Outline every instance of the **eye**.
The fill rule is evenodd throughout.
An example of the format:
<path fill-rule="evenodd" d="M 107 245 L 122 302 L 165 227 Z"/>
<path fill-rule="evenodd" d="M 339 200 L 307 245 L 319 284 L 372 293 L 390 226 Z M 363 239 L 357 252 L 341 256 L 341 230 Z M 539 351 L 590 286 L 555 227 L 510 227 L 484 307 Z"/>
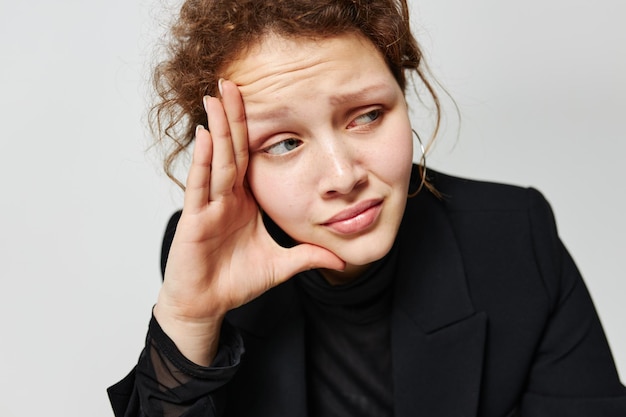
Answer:
<path fill-rule="evenodd" d="M 290 138 L 279 142 L 264 149 L 264 152 L 274 155 L 279 155 L 284 154 L 293 150 L 300 146 L 302 143 L 302 141 L 292 138 Z"/>
<path fill-rule="evenodd" d="M 376 121 L 382 114 L 382 109 L 374 109 L 355 118 L 348 126 L 350 128 L 356 127 L 369 124 Z"/>

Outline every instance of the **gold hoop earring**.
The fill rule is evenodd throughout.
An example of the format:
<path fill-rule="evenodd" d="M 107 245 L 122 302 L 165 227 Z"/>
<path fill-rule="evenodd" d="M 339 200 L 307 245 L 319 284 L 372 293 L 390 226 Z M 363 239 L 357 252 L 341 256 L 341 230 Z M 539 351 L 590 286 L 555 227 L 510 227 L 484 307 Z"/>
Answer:
<path fill-rule="evenodd" d="M 415 197 L 421 190 L 424 186 L 426 182 L 426 155 L 425 148 L 421 139 L 418 133 L 412 128 L 412 132 L 416 137 L 420 146 L 421 154 L 420 160 L 418 164 L 418 168 L 420 175 L 421 180 L 419 186 L 415 192 L 407 194 L 410 199 L 411 198 Z"/>

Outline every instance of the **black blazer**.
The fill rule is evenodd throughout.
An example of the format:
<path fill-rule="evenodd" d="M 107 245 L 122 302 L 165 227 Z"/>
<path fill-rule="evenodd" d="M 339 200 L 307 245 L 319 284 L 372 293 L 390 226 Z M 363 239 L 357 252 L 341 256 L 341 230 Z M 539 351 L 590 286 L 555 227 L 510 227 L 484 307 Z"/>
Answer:
<path fill-rule="evenodd" d="M 432 181 L 442 195 L 441 200 L 426 191 L 409 200 L 398 237 L 399 253 L 391 320 L 394 404 L 397 417 L 422 416 L 522 416 L 526 417 L 553 416 L 626 416 L 626 391 L 619 381 L 612 357 L 600 323 L 579 272 L 559 239 L 549 205 L 537 190 L 460 179 L 431 172 Z M 246 351 L 234 378 L 211 398 L 213 403 L 226 416 L 307 416 L 304 317 L 298 302 L 294 282 L 290 280 L 240 308 L 229 313 L 226 319 L 242 333 Z M 163 256 L 165 262 L 177 219 L 175 215 L 166 233 Z M 204 415 L 214 415 L 210 409 Z"/>

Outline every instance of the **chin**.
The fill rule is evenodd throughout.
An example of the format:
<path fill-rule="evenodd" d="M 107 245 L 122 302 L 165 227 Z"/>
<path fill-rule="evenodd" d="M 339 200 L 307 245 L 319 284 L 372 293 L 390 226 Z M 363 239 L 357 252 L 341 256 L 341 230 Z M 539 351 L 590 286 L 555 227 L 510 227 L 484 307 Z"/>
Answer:
<path fill-rule="evenodd" d="M 322 270 L 322 273 L 326 280 L 333 285 L 344 284 L 362 275 L 372 263 L 377 261 L 384 257 L 390 250 L 393 244 L 393 240 L 390 240 L 389 244 L 384 245 L 380 245 L 380 240 L 375 241 L 369 240 L 362 247 L 358 247 L 351 245 L 344 245 L 337 251 L 333 252 L 347 263 L 344 271 Z"/>
<path fill-rule="evenodd" d="M 357 244 L 346 244 L 334 253 L 347 263 L 347 264 L 355 266 L 363 266 L 368 265 L 382 258 L 389 253 L 394 242 L 394 238 L 392 237 L 379 238 L 373 235 L 371 239 L 365 239 Z"/>

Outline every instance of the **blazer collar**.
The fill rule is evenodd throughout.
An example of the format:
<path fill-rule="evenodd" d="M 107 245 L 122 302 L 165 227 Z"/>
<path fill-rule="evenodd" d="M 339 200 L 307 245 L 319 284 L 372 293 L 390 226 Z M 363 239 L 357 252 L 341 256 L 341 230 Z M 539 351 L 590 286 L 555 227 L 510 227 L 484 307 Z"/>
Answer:
<path fill-rule="evenodd" d="M 445 203 L 435 198 L 429 193 L 423 193 L 409 200 L 398 237 L 399 253 L 394 307 L 405 312 L 425 333 L 430 333 L 474 314 L 474 309 L 468 291 L 462 257 L 450 221 L 444 207 Z"/>
<path fill-rule="evenodd" d="M 436 199 L 429 193 L 422 193 L 409 201 L 399 236 L 399 259 L 392 315 L 392 347 L 394 392 L 397 416 L 436 415 L 440 417 L 464 415 L 473 415 L 477 412 L 486 328 L 486 314 L 475 312 L 469 294 L 461 255 L 453 230 L 442 201 Z"/>

